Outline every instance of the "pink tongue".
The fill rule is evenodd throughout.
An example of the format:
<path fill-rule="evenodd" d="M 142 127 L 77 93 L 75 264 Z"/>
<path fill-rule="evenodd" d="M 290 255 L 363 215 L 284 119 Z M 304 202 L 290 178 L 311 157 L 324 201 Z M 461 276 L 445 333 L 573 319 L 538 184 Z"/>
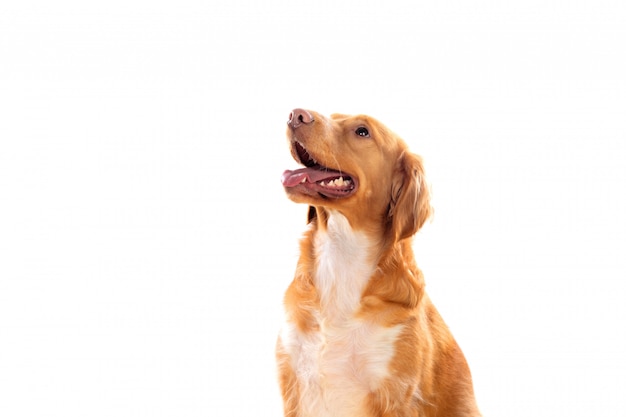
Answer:
<path fill-rule="evenodd" d="M 288 187 L 294 187 L 301 183 L 305 177 L 307 182 L 312 183 L 318 182 L 327 179 L 340 177 L 341 173 L 339 171 L 329 170 L 322 170 L 310 168 L 302 168 L 294 171 L 288 170 L 284 172 L 281 179 L 283 186 Z"/>

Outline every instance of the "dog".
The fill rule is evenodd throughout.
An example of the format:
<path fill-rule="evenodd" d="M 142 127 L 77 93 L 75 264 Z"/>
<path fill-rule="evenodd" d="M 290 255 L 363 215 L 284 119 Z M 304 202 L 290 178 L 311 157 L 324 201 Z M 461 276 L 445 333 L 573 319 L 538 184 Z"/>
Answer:
<path fill-rule="evenodd" d="M 308 205 L 307 229 L 300 243 L 300 253 L 294 278 L 284 296 L 286 320 L 278 338 L 276 350 L 279 383 L 285 417 L 457 416 L 481 416 L 475 400 L 470 370 L 461 350 L 424 290 L 424 279 L 414 260 L 411 238 L 431 216 L 430 191 L 426 182 L 421 157 L 410 152 L 402 139 L 372 117 L 334 114 L 329 117 L 302 108 L 290 112 L 287 134 L 291 155 L 304 168 L 284 171 L 282 184 L 290 200 Z"/>

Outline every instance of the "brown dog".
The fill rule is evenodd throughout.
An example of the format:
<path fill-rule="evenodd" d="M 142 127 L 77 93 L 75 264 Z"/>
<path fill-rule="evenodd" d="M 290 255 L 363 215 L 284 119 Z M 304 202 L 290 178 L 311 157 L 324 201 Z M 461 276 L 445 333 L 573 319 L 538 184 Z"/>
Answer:
<path fill-rule="evenodd" d="M 415 263 L 410 240 L 431 214 L 430 200 L 420 157 L 409 152 L 406 144 L 382 124 L 368 116 L 331 115 L 330 119 L 312 111 L 297 109 L 290 114 L 287 133 L 292 156 L 306 168 L 284 172 L 282 182 L 290 200 L 309 205 L 308 219 L 309 227 L 300 244 L 300 255 L 294 279 L 285 295 L 286 322 L 277 342 L 277 359 L 285 416 L 311 417 L 350 416 L 480 416 L 475 402 L 470 372 L 462 352 L 424 290 L 423 276 Z"/>

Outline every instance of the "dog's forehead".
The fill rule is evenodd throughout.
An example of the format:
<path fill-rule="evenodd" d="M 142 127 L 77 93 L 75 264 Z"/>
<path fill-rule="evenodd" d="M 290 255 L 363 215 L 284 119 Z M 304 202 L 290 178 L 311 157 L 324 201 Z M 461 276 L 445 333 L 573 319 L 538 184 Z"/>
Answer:
<path fill-rule="evenodd" d="M 382 123 L 381 123 L 372 117 L 367 115 L 361 114 L 355 115 L 351 115 L 340 113 L 335 113 L 329 117 L 334 121 L 340 123 L 364 123 L 382 126 Z"/>

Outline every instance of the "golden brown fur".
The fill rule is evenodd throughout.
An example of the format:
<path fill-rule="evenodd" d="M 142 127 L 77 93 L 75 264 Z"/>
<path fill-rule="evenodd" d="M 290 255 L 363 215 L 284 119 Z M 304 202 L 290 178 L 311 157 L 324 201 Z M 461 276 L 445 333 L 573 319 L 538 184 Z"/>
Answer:
<path fill-rule="evenodd" d="M 330 119 L 314 112 L 297 109 L 291 115 L 287 134 L 294 159 L 305 164 L 308 157 L 323 167 L 340 171 L 355 184 L 354 189 L 345 191 L 346 196 L 328 197 L 321 185 L 295 184 L 294 171 L 286 172 L 284 181 L 286 192 L 293 201 L 309 205 L 309 227 L 300 243 L 300 255 L 295 276 L 285 295 L 284 302 L 289 333 L 280 335 L 277 346 L 277 358 L 285 415 L 293 417 L 359 415 L 364 416 L 480 416 L 474 397 L 470 372 L 461 350 L 424 290 L 424 279 L 414 260 L 410 239 L 432 214 L 421 158 L 409 152 L 405 142 L 379 122 L 368 116 L 331 115 Z M 334 302 L 341 303 L 342 289 L 353 277 L 349 276 L 332 282 L 332 291 L 322 288 L 321 266 L 329 255 L 315 244 L 333 240 L 335 219 L 345 219 L 349 225 L 344 234 L 362 238 L 369 248 L 362 263 L 372 265 L 371 272 L 364 280 L 358 301 L 345 315 L 336 315 L 330 305 Z M 331 352 L 340 359 L 354 364 L 338 367 L 336 375 L 356 387 L 337 387 L 331 379 Z M 351 259 L 345 259 L 340 269 L 351 271 L 370 271 L 360 265 L 350 265 Z M 372 342 L 392 340 L 387 347 L 383 342 L 369 349 L 370 333 Z M 344 344 L 351 353 L 341 356 Z M 341 238 L 332 242 L 341 246 Z M 345 394 L 355 398 L 340 398 Z"/>

